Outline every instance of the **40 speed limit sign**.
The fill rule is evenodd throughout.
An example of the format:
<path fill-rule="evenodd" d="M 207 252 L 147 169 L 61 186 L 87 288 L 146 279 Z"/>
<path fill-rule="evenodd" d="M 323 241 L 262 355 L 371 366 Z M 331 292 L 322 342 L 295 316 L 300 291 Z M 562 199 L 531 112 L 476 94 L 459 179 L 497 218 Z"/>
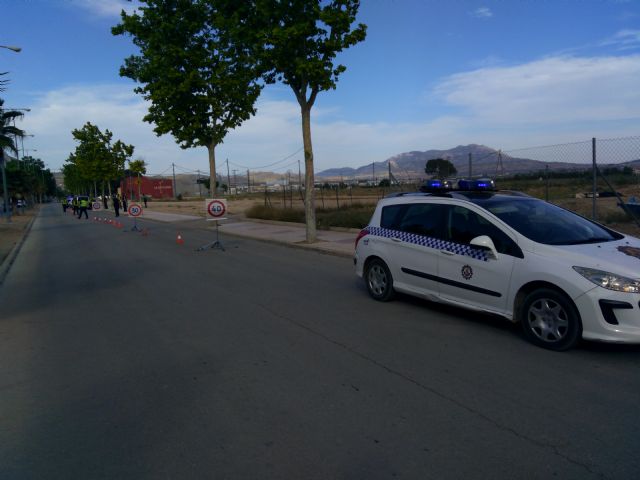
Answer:
<path fill-rule="evenodd" d="M 227 203 L 225 199 L 206 199 L 206 209 L 208 214 L 212 219 L 216 220 L 220 220 L 224 219 L 227 211 Z"/>

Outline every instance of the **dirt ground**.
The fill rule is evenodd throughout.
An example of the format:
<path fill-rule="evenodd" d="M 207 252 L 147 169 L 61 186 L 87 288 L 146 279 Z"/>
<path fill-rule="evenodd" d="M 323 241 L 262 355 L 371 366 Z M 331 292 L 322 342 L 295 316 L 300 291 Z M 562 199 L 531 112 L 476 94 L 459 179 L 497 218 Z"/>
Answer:
<path fill-rule="evenodd" d="M 34 208 L 28 209 L 21 215 L 11 215 L 11 223 L 8 223 L 6 217 L 2 216 L 0 218 L 0 264 L 1 264 L 14 247 L 21 239 L 28 224 L 37 213 L 38 206 Z"/>

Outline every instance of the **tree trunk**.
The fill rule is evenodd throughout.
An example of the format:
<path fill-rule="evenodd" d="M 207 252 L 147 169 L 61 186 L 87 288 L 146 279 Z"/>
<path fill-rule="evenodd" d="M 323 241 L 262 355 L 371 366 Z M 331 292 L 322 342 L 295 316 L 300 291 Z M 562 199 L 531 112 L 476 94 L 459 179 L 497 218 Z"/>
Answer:
<path fill-rule="evenodd" d="M 209 192 L 211 197 L 215 199 L 217 190 L 216 187 L 216 173 L 215 154 L 215 150 L 216 144 L 213 142 L 207 146 L 208 152 L 209 163 L 210 173 L 210 185 Z"/>
<path fill-rule="evenodd" d="M 314 172 L 313 155 L 311 133 L 311 123 L 310 119 L 311 105 L 307 103 L 301 105 L 303 142 L 305 159 L 305 207 L 306 239 L 307 243 L 314 243 L 316 240 L 316 221 L 315 202 L 314 179 Z"/>

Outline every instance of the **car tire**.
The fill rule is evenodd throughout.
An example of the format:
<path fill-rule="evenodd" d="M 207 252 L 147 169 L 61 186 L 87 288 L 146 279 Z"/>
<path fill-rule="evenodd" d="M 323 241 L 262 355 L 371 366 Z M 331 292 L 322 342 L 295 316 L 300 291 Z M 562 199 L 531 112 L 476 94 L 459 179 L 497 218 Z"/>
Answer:
<path fill-rule="evenodd" d="M 522 303 L 518 317 L 525 337 L 532 343 L 538 346 L 555 351 L 562 351 L 567 350 L 575 346 L 582 336 L 582 325 L 578 312 L 570 300 L 563 294 L 555 290 L 542 288 L 535 290 L 527 295 Z"/>
<path fill-rule="evenodd" d="M 385 302 L 390 300 L 394 297 L 393 280 L 391 273 L 385 262 L 377 258 L 375 258 L 367 262 L 364 276 L 367 289 L 372 298 L 379 301 Z"/>

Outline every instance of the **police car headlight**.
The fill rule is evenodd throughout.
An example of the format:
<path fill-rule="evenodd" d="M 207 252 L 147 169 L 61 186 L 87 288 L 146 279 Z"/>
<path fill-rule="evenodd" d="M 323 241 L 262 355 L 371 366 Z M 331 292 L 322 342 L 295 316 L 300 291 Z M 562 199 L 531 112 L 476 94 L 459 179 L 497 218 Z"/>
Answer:
<path fill-rule="evenodd" d="M 611 290 L 629 293 L 640 293 L 640 281 L 638 280 L 595 269 L 574 266 L 573 269 L 581 275 L 593 283 L 601 287 Z"/>

